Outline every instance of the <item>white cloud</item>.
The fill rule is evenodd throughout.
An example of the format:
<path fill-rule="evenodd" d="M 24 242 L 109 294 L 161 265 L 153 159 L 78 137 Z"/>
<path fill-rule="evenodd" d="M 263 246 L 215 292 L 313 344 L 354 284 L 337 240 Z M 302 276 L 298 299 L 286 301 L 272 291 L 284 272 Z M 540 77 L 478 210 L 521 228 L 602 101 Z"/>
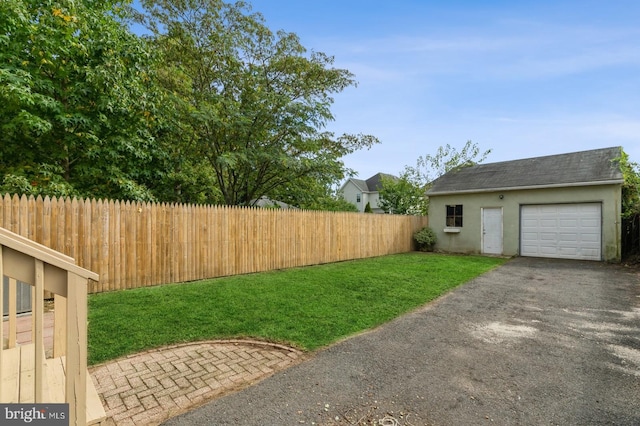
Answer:
<path fill-rule="evenodd" d="M 346 157 L 345 162 L 366 178 L 377 172 L 398 173 L 405 165 L 414 165 L 418 156 L 434 152 L 445 143 L 460 148 L 469 139 L 484 149 L 492 148 L 493 152 L 487 161 L 499 161 L 613 146 L 623 146 L 633 161 L 640 161 L 640 118 L 640 91 L 640 28 L 635 20 L 638 10 L 637 2 L 616 0 L 616 8 L 606 3 L 557 0 L 553 2 L 488 2 L 466 2 L 462 4 L 412 0 L 369 9 L 364 13 L 356 7 L 345 5 L 340 19 L 349 24 L 334 24 L 334 9 L 324 3 L 328 14 L 324 22 L 332 28 L 318 25 L 308 32 L 299 17 L 293 21 L 302 31 L 304 46 L 336 56 L 336 67 L 346 68 L 355 74 L 359 86 L 338 94 L 333 109 L 338 120 L 329 126 L 336 132 L 368 133 L 378 136 L 384 144 Z"/>
<path fill-rule="evenodd" d="M 441 75 L 466 75 L 475 79 L 504 79 L 517 80 L 569 76 L 605 68 L 625 66 L 640 67 L 640 30 L 633 28 L 601 28 L 582 26 L 564 26 L 527 23 L 513 21 L 500 29 L 483 27 L 464 29 L 464 33 L 429 34 L 427 28 L 424 35 L 389 34 L 385 37 L 363 38 L 347 41 L 331 38 L 320 41 L 324 49 L 335 55 L 339 64 L 353 71 L 360 79 L 376 81 L 387 81 L 395 79 L 410 80 Z"/>

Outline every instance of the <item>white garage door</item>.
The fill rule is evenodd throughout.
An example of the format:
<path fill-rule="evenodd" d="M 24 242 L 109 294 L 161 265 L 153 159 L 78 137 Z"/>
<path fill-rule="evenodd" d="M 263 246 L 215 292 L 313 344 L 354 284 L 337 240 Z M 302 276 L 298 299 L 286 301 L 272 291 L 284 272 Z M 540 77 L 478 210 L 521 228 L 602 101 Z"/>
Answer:
<path fill-rule="evenodd" d="M 521 207 L 521 256 L 544 257 L 590 260 L 601 260 L 601 204 L 597 203 L 530 205 Z"/>

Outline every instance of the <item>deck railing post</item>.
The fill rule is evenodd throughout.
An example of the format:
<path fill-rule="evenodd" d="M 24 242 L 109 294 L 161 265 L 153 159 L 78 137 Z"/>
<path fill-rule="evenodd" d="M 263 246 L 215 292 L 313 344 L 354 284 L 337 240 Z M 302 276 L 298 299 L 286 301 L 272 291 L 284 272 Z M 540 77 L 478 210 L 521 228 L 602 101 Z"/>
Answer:
<path fill-rule="evenodd" d="M 16 346 L 17 322 L 17 310 L 16 306 L 17 300 L 17 282 L 14 278 L 9 278 L 8 283 L 8 334 L 8 338 L 7 347 L 12 348 Z"/>
<path fill-rule="evenodd" d="M 2 252 L 2 245 L 0 245 L 0 308 L 1 314 L 0 316 L 2 320 L 0 323 L 0 366 L 4 365 L 3 364 L 4 344 L 4 273 L 3 264 L 4 264 Z M 3 370 L 4 369 L 0 368 L 0 400 L 2 400 L 2 396 L 4 393 L 3 385 L 4 383 L 4 377 Z"/>
<path fill-rule="evenodd" d="M 43 325 L 44 303 L 44 264 L 42 260 L 34 259 L 35 277 L 34 294 L 35 300 L 32 306 L 32 317 L 34 334 L 35 334 L 33 341 L 35 354 L 35 391 L 34 399 L 36 403 L 46 402 L 43 397 L 44 391 L 44 384 L 43 373 L 45 356 L 44 352 Z"/>
<path fill-rule="evenodd" d="M 97 396 L 87 372 L 87 287 L 89 279 L 98 280 L 98 275 L 77 266 L 73 259 L 4 229 L 0 228 L 0 305 L 3 310 L 3 302 L 9 302 L 9 336 L 4 331 L 5 323 L 0 323 L 0 396 L 0 402 L 27 402 L 46 403 L 49 398 L 56 401 L 66 401 L 69 405 L 69 425 L 87 425 L 87 388 L 92 389 L 92 420 L 104 419 L 104 412 Z M 17 280 L 32 285 L 31 345 L 17 346 L 16 311 Z M 55 293 L 54 359 L 47 360 L 44 338 L 44 291 Z M 9 288 L 5 295 L 3 281 L 5 274 L 9 277 Z M 57 388 L 47 387 L 53 383 L 61 383 Z M 9 351 L 4 352 L 6 336 Z M 12 383 L 7 387 L 6 378 Z"/>
<path fill-rule="evenodd" d="M 67 332 L 66 365 L 66 395 L 86 395 L 87 351 L 87 281 L 72 272 L 67 272 Z M 68 398 L 67 399 L 70 405 L 70 425 L 86 425 L 86 398 Z"/>
<path fill-rule="evenodd" d="M 57 294 L 54 294 L 54 318 L 53 341 L 53 358 L 57 358 L 66 355 L 66 346 L 67 338 L 66 340 L 67 316 L 67 298 Z"/>

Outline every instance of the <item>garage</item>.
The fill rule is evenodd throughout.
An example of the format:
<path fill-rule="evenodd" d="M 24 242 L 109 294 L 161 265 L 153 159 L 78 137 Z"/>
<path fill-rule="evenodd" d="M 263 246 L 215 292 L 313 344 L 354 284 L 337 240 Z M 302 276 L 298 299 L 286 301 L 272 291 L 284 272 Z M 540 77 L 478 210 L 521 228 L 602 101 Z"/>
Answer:
<path fill-rule="evenodd" d="M 521 206 L 521 256 L 542 257 L 602 261 L 601 242 L 602 207 L 601 203 L 573 203 L 571 204 L 559 204 L 525 205 Z"/>
<path fill-rule="evenodd" d="M 623 175 L 618 161 L 624 153 L 619 146 L 578 152 L 483 164 L 476 164 L 453 169 L 433 181 L 427 193 L 429 200 L 429 225 L 437 236 L 436 250 L 442 252 L 571 259 L 585 259 L 618 263 L 621 259 L 621 215 Z M 489 223 L 487 213 L 495 213 Z"/>

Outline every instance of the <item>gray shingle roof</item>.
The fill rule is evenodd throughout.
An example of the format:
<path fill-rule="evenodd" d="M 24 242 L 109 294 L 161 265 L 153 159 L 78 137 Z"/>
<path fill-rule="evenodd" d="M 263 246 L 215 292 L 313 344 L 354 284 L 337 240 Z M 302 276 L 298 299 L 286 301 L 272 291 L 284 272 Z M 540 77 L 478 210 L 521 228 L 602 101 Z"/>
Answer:
<path fill-rule="evenodd" d="M 383 173 L 377 173 L 377 174 L 373 176 L 366 180 L 366 184 L 368 188 L 369 191 L 379 191 L 382 185 L 382 179 L 383 177 L 391 179 L 397 180 L 398 178 L 392 175 Z"/>
<path fill-rule="evenodd" d="M 361 191 L 366 192 L 377 192 L 380 190 L 382 182 L 382 177 L 394 179 L 398 179 L 397 177 L 389 174 L 382 173 L 378 173 L 371 177 L 366 180 L 351 178 L 349 180 L 358 187 Z"/>
<path fill-rule="evenodd" d="M 276 200 L 272 200 L 265 196 L 263 196 L 258 199 L 252 200 L 251 205 L 263 208 L 268 207 L 270 208 L 276 206 L 282 209 L 293 209 L 297 210 L 299 208 Z"/>
<path fill-rule="evenodd" d="M 455 192 L 479 192 L 492 190 L 526 188 L 532 187 L 585 185 L 597 183 L 622 183 L 622 174 L 616 163 L 611 160 L 621 157 L 621 147 L 612 147 L 586 151 L 501 162 L 475 165 L 450 171 L 434 181 L 427 195 L 434 195 Z"/>
<path fill-rule="evenodd" d="M 359 179 L 352 178 L 350 179 L 361 191 L 365 192 L 369 191 L 366 181 Z"/>

